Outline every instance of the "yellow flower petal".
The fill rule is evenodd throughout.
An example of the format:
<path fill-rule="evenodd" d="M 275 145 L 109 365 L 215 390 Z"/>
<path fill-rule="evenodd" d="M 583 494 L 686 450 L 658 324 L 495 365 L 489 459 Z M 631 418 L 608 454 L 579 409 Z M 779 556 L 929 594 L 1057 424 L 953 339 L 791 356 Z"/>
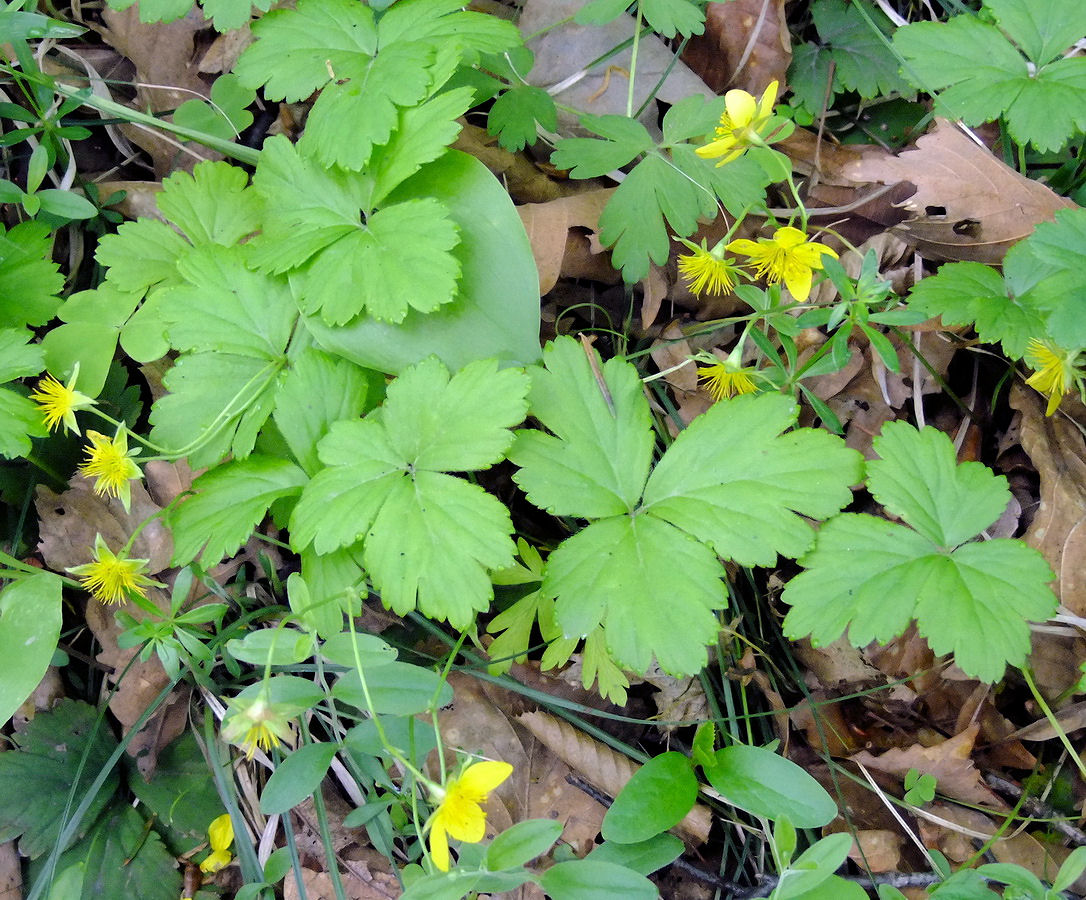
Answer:
<path fill-rule="evenodd" d="M 743 394 L 757 392 L 757 386 L 753 377 L 755 369 L 736 366 L 727 361 L 698 367 L 698 377 L 715 402 Z"/>
<path fill-rule="evenodd" d="M 126 511 L 130 509 L 131 487 L 129 481 L 141 479 L 142 473 L 131 457 L 140 453 L 139 449 L 129 450 L 127 444 L 127 434 L 123 426 L 113 439 L 89 429 L 87 435 L 91 445 L 85 448 L 86 458 L 78 470 L 84 477 L 96 479 L 93 490 L 100 496 L 115 497 L 120 499 Z"/>
<path fill-rule="evenodd" d="M 506 780 L 512 774 L 513 766 L 505 761 L 483 761 L 469 766 L 459 780 L 460 786 L 466 791 L 476 795 L 483 794 L 482 799 Z"/>
<path fill-rule="evenodd" d="M 28 398 L 38 405 L 48 430 L 53 431 L 63 423 L 65 430 L 80 433 L 75 416 L 75 411 L 95 406 L 95 401 L 86 395 L 73 389 L 79 372 L 79 363 L 76 363 L 67 385 L 63 385 L 49 373 L 39 381 L 34 392 Z"/>
<path fill-rule="evenodd" d="M 687 284 L 692 293 L 700 297 L 703 293 L 724 294 L 729 293 L 736 281 L 738 269 L 730 259 L 723 258 L 704 246 L 689 245 L 692 249 L 691 253 L 680 256 L 678 260 L 678 270 L 680 275 Z"/>
<path fill-rule="evenodd" d="M 784 226 L 777 229 L 774 235 L 773 241 L 782 248 L 787 250 L 791 250 L 805 243 L 807 239 L 806 234 L 802 231 L 791 226 Z"/>
<path fill-rule="evenodd" d="M 812 282 L 812 270 L 823 268 L 822 256 L 827 253 L 836 257 L 836 253 L 823 244 L 807 241 L 805 233 L 791 226 L 783 226 L 775 231 L 773 239 L 761 238 L 756 242 L 741 239 L 730 242 L 726 249 L 747 256 L 750 260 L 758 277 L 765 277 L 768 284 L 783 282 L 796 300 L 802 302 L 809 296 Z"/>
<path fill-rule="evenodd" d="M 160 586 L 142 573 L 149 560 L 143 559 L 131 559 L 114 554 L 105 543 L 104 539 L 98 534 L 95 541 L 94 562 L 65 569 L 70 573 L 79 576 L 83 586 L 95 599 L 107 604 L 123 602 L 133 596 L 145 597 L 147 586 Z"/>
<path fill-rule="evenodd" d="M 219 851 L 228 849 L 234 839 L 232 820 L 229 813 L 224 813 L 213 820 L 208 829 L 209 841 L 213 850 Z"/>
<path fill-rule="evenodd" d="M 450 855 L 447 835 L 444 827 L 440 821 L 435 820 L 431 829 L 429 840 L 430 852 L 435 866 L 442 871 L 448 871 L 450 866 Z"/>
<path fill-rule="evenodd" d="M 229 864 L 232 860 L 232 856 L 229 852 L 223 851 L 212 851 L 200 864 L 200 870 L 206 874 L 210 874 L 220 870 Z"/>
<path fill-rule="evenodd" d="M 450 779 L 442 790 L 441 800 L 431 819 L 430 846 L 435 866 L 444 871 L 448 870 L 449 860 L 447 838 L 451 837 L 467 843 L 476 843 L 484 838 L 486 815 L 482 805 L 486 802 L 489 793 L 507 779 L 514 769 L 510 764 L 498 761 L 486 761 L 469 765 L 460 776 Z"/>
<path fill-rule="evenodd" d="M 731 128 L 736 129 L 749 126 L 758 111 L 758 104 L 754 97 L 746 91 L 737 89 L 728 91 L 725 95 L 725 102 L 726 114 L 730 121 Z"/>
<path fill-rule="evenodd" d="M 1036 370 L 1034 374 L 1025 380 L 1027 384 L 1048 397 L 1046 416 L 1051 416 L 1058 407 L 1063 397 L 1069 390 L 1076 377 L 1075 361 L 1079 351 L 1068 352 L 1048 341 L 1031 339 L 1027 346 L 1025 357 L 1026 363 Z"/>

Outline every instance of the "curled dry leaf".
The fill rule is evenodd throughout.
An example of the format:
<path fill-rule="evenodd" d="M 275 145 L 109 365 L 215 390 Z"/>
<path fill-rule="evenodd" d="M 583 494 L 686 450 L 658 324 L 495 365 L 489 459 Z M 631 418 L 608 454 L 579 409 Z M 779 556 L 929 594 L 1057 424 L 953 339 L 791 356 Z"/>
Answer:
<path fill-rule="evenodd" d="M 863 149 L 842 165 L 838 175 L 847 182 L 891 184 L 909 182 L 917 189 L 901 206 L 910 215 L 893 230 L 929 258 L 998 264 L 1011 246 L 1031 234 L 1037 224 L 1052 219 L 1058 210 L 1075 205 L 1039 182 L 1019 174 L 948 121 L 938 118 L 934 129 L 917 140 L 915 148 L 894 155 L 878 150 Z"/>
<path fill-rule="evenodd" d="M 630 48 L 610 56 L 610 51 L 633 37 L 635 23 L 631 16 L 624 14 L 602 26 L 577 25 L 571 18 L 588 0 L 526 0 L 519 21 L 521 32 L 526 35 L 541 33 L 526 45 L 535 53 L 535 65 L 527 77 L 528 83 L 550 89 L 560 84 L 568 85 L 553 95 L 557 103 L 596 115 L 626 113 L 631 55 Z M 650 35 L 640 40 L 634 84 L 633 106 L 638 109 L 664 77 L 655 95 L 666 102 L 673 103 L 695 94 L 714 96 L 701 79 L 682 62 L 676 60 L 673 52 L 660 38 Z M 657 112 L 655 104 L 648 103 L 641 119 L 649 128 L 656 128 Z M 579 131 L 579 119 L 559 109 L 559 119 L 563 127 Z M 588 72 L 583 68 L 585 63 L 607 57 Z"/>
<path fill-rule="evenodd" d="M 640 767 L 631 760 L 574 728 L 569 723 L 543 712 L 527 712 L 514 719 L 576 773 L 600 791 L 614 797 Z M 684 840 L 701 845 L 707 840 L 711 823 L 711 812 L 708 807 L 697 804 L 675 829 Z"/>
<path fill-rule="evenodd" d="M 975 724 L 956 736 L 930 747 L 915 744 L 905 749 L 891 749 L 876 757 L 866 750 L 854 755 L 850 758 L 868 769 L 879 771 L 903 779 L 910 769 L 915 768 L 921 773 L 934 775 L 938 783 L 937 790 L 941 793 L 963 802 L 978 804 L 1002 810 L 1008 807 L 984 782 L 978 769 L 970 758 L 979 727 Z"/>
<path fill-rule="evenodd" d="M 1074 423 L 1062 415 L 1045 416 L 1043 397 L 1030 389 L 1016 384 L 1010 395 L 1010 405 L 1021 413 L 1020 426 L 1022 446 L 1030 457 L 1040 477 L 1040 505 L 1025 536 L 1026 543 L 1040 551 L 1057 575 L 1056 593 L 1064 607 L 1075 616 L 1086 616 L 1086 444 Z"/>
<path fill-rule="evenodd" d="M 730 2 L 709 2 L 706 8 L 705 33 L 691 38 L 682 54 L 682 59 L 713 91 L 720 93 L 729 88 L 739 88 L 759 96 L 769 83 L 775 80 L 784 85 L 792 56 L 792 45 L 785 12 L 785 0 L 730 0 Z"/>
<path fill-rule="evenodd" d="M 610 264 L 610 254 L 592 254 L 587 237 L 572 230 L 581 228 L 586 232 L 596 232 L 600 214 L 614 190 L 604 189 L 589 191 L 540 203 L 521 204 L 517 209 L 529 238 L 539 274 L 540 294 L 544 295 L 552 289 L 560 276 L 585 278 L 610 284 L 621 282 L 621 276 Z"/>

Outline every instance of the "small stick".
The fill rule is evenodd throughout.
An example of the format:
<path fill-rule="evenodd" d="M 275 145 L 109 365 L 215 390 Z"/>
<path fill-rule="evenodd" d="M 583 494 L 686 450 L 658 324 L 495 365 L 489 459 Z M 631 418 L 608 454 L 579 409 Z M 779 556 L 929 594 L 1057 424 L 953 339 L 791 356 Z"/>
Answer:
<path fill-rule="evenodd" d="M 592 347 L 592 339 L 582 333 L 578 335 L 592 371 L 612 418 L 617 418 L 617 413 L 612 396 L 605 381 L 597 361 L 597 357 Z"/>

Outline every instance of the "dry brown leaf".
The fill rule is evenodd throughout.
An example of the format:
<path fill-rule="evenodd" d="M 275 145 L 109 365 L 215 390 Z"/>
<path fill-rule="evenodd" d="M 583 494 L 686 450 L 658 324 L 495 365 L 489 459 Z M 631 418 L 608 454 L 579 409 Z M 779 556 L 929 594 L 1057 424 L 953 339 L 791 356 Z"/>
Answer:
<path fill-rule="evenodd" d="M 1040 505 L 1025 536 L 1026 542 L 1041 552 L 1058 577 L 1056 591 L 1062 604 L 1074 615 L 1086 617 L 1086 444 L 1074 424 L 1062 415 L 1044 416 L 1044 401 L 1035 391 L 1016 385 L 1010 395 L 1010 405 L 1021 413 L 1020 427 L 1022 444 L 1040 475 Z"/>
<path fill-rule="evenodd" d="M 608 56 L 612 50 L 633 36 L 635 24 L 631 16 L 624 14 L 601 26 L 583 26 L 572 21 L 572 16 L 589 0 L 526 0 L 518 24 L 523 34 L 538 34 L 527 45 L 535 55 L 535 66 L 526 76 L 529 83 L 549 89 L 573 81 L 553 95 L 556 103 L 596 115 L 626 113 L 631 55 L 630 48 Z M 656 96 L 667 103 L 675 103 L 691 95 L 714 96 L 702 80 L 683 63 L 676 60 L 673 51 L 658 37 L 651 35 L 640 39 L 632 102 L 636 111 L 659 85 Z M 648 103 L 641 119 L 650 129 L 658 132 L 656 103 Z M 582 134 L 579 117 L 558 110 L 562 126 Z M 587 73 L 583 69 L 587 61 L 608 57 Z"/>
<path fill-rule="evenodd" d="M 574 771 L 600 791 L 613 797 L 617 795 L 639 767 L 636 763 L 576 729 L 569 723 L 543 712 L 528 712 L 516 717 L 515 721 L 524 727 L 546 747 Z M 708 838 L 712 815 L 708 807 L 697 804 L 675 829 L 684 840 L 698 844 L 704 843 Z"/>
<path fill-rule="evenodd" d="M 858 830 L 853 835 L 854 842 L 848 856 L 864 869 L 875 873 L 897 871 L 901 860 L 901 851 L 904 838 L 900 833 L 884 829 Z"/>
<path fill-rule="evenodd" d="M 674 723 L 700 721 L 710 717 L 708 702 L 700 680 L 692 677 L 677 678 L 662 671 L 655 661 L 652 667 L 639 679 L 657 688 L 657 692 L 653 694 L 652 700 L 657 709 L 656 720 L 661 731 L 668 733 L 682 726 Z"/>
<path fill-rule="evenodd" d="M 142 217 L 165 221 L 157 206 L 157 196 L 163 190 L 161 182 L 141 181 L 102 181 L 97 184 L 100 195 L 104 200 L 117 191 L 125 191 L 125 196 L 120 202 L 113 204 L 110 208 L 115 210 L 125 217 L 131 219 Z"/>
<path fill-rule="evenodd" d="M 1047 717 L 1040 719 L 1016 731 L 1013 736 L 1022 740 L 1034 742 L 1051 740 L 1057 738 L 1061 732 L 1069 734 L 1086 727 L 1086 701 L 1078 701 L 1053 713 L 1059 725 L 1058 731 Z"/>
<path fill-rule="evenodd" d="M 21 862 L 16 849 L 14 840 L 0 844 L 0 900 L 19 900 L 23 897 L 21 871 Z"/>
<path fill-rule="evenodd" d="M 691 363 L 684 364 L 694 352 L 688 341 L 683 338 L 681 329 L 673 321 L 663 331 L 651 350 L 651 356 L 659 371 L 673 370 L 663 377 L 671 388 L 681 421 L 686 425 L 712 405 L 712 400 L 706 391 L 699 391 L 696 366 Z M 668 419 L 669 428 L 675 428 L 673 434 L 677 434 L 677 427 Z"/>
<path fill-rule="evenodd" d="M 1038 223 L 1052 219 L 1056 211 L 1075 205 L 1042 184 L 1016 172 L 945 119 L 937 119 L 934 129 L 917 140 L 916 147 L 894 155 L 862 149 L 842 173 L 847 181 L 888 184 L 908 182 L 916 186 L 916 192 L 900 205 L 911 216 L 893 229 L 930 258 L 998 264 L 1010 247 L 1030 234 Z"/>
<path fill-rule="evenodd" d="M 663 301 L 667 296 L 669 284 L 663 270 L 655 264 L 651 263 L 648 275 L 640 281 L 642 289 L 642 300 L 640 318 L 640 325 L 642 330 L 649 329 L 654 323 L 659 313 Z"/>
<path fill-rule="evenodd" d="M 368 882 L 352 876 L 349 872 L 341 873 L 341 882 L 348 900 L 386 900 L 400 896 L 402 892 L 398 887 L 394 877 L 392 885 Z M 331 878 L 326 872 L 305 868 L 301 872 L 307 900 L 336 900 L 337 895 Z M 301 896 L 295 879 L 291 874 L 284 881 L 284 900 L 298 900 Z"/>
<path fill-rule="evenodd" d="M 683 60 L 714 92 L 721 93 L 727 88 L 740 88 L 759 96 L 771 81 L 777 80 L 783 88 L 792 54 L 790 34 L 787 27 L 785 0 L 729 0 L 729 2 L 711 2 L 706 6 L 705 33 L 690 39 L 682 55 Z"/>
<path fill-rule="evenodd" d="M 996 809 L 1007 808 L 1002 799 L 988 788 L 970 757 L 980 725 L 975 724 L 956 736 L 930 747 L 915 744 L 906 749 L 891 749 L 876 757 L 866 750 L 854 755 L 851 759 L 868 769 L 903 778 L 912 767 L 924 774 L 934 774 L 938 783 L 937 790 L 941 793 L 963 802 L 984 805 Z"/>
<path fill-rule="evenodd" d="M 475 157 L 500 179 L 514 201 L 540 203 L 582 192 L 585 188 L 585 182 L 564 181 L 551 177 L 542 171 L 523 153 L 512 153 L 499 145 L 496 137 L 489 135 L 486 129 L 467 123 L 452 146 Z M 601 181 L 591 179 L 588 183 L 590 188 Z"/>
<path fill-rule="evenodd" d="M 540 203 L 528 203 L 517 208 L 529 238 L 539 274 L 540 294 L 544 295 L 552 289 L 560 276 L 589 277 L 608 283 L 617 283 L 622 277 L 609 265 L 609 254 L 593 254 L 589 250 L 587 255 L 599 261 L 595 269 L 587 272 L 584 257 L 579 260 L 574 271 L 564 264 L 570 255 L 568 244 L 571 228 L 581 228 L 594 233 L 597 229 L 600 214 L 613 193 L 613 190 L 595 190 Z"/>
<path fill-rule="evenodd" d="M 39 550 L 48 568 L 58 571 L 91 561 L 96 534 L 100 534 L 114 552 L 120 549 L 139 525 L 161 510 L 140 483 L 132 483 L 130 513 L 125 511 L 119 499 L 99 496 L 93 492 L 91 481 L 78 475 L 71 479 L 69 489 L 59 495 L 39 484 L 34 502 L 39 518 Z M 152 576 L 168 567 L 173 551 L 172 538 L 159 518 L 154 518 L 145 525 L 134 542 L 130 556 L 148 560 L 147 571 Z"/>

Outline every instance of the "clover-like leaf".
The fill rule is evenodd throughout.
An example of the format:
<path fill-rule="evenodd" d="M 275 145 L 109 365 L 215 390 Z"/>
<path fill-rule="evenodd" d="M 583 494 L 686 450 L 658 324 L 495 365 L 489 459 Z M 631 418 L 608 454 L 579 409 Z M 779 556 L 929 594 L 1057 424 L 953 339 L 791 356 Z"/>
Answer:
<path fill-rule="evenodd" d="M 1039 553 L 1020 542 L 1002 539 L 978 543 L 965 543 L 996 518 L 1010 499 L 1005 480 L 976 463 L 956 465 L 953 447 L 947 437 L 931 427 L 920 432 L 905 423 L 889 423 L 873 446 L 883 459 L 869 463 L 871 492 L 889 509 L 904 518 L 912 528 L 864 514 L 842 514 L 826 522 L 819 531 L 814 549 L 799 561 L 807 569 L 791 580 L 781 598 L 792 607 L 784 621 L 785 634 L 793 639 L 809 636 L 816 645 L 829 644 L 846 632 L 851 643 L 861 647 L 874 640 L 885 642 L 902 633 L 913 618 L 936 654 L 952 652 L 958 665 L 967 673 L 987 682 L 1000 679 L 1007 664 L 1021 665 L 1029 651 L 1029 622 L 1046 620 L 1056 609 L 1056 599 L 1046 584 L 1055 576 Z"/>
<path fill-rule="evenodd" d="M 504 92 L 493 104 L 488 115 L 488 133 L 498 136 L 501 147 L 514 152 L 520 150 L 526 145 L 536 143 L 538 126 L 551 132 L 557 131 L 557 112 L 552 97 L 540 87 L 529 85 L 518 85 Z"/>
<path fill-rule="evenodd" d="M 498 461 L 514 438 L 510 428 L 525 417 L 529 381 L 519 369 L 498 370 L 493 359 L 472 363 L 453 375 L 433 356 L 406 370 L 390 385 L 384 405 L 365 419 L 336 423 L 319 445 L 320 460 L 327 466 L 308 483 L 291 519 L 291 541 L 298 550 L 310 545 L 321 555 L 362 541 L 362 560 L 385 604 L 401 614 L 416 608 L 428 616 L 449 620 L 455 627 L 467 627 L 474 613 L 487 607 L 493 595 L 487 571 L 507 567 L 513 562 L 512 524 L 506 507 L 477 486 L 446 473 L 484 469 Z"/>

